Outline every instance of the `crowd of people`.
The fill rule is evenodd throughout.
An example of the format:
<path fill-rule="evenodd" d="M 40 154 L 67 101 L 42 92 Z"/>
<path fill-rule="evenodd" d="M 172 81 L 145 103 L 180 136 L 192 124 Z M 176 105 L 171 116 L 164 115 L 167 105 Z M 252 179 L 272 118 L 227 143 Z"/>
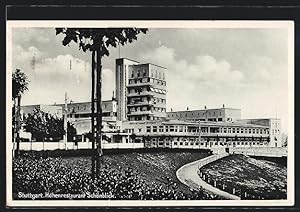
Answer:
<path fill-rule="evenodd" d="M 67 163 L 60 158 L 47 157 L 47 158 L 29 156 L 27 155 L 13 160 L 13 190 L 14 198 L 18 199 L 18 192 L 26 193 L 39 194 L 51 193 L 56 194 L 83 194 L 91 198 L 100 199 L 111 199 L 154 200 L 177 200 L 212 199 L 218 199 L 217 196 L 207 193 L 200 189 L 196 190 L 190 190 L 190 192 L 184 192 L 178 188 L 177 183 L 168 178 L 163 181 L 167 183 L 145 182 L 136 171 L 129 167 L 116 167 L 109 164 L 102 164 L 99 174 L 95 179 L 92 179 L 90 168 L 82 164 L 77 164 Z"/>

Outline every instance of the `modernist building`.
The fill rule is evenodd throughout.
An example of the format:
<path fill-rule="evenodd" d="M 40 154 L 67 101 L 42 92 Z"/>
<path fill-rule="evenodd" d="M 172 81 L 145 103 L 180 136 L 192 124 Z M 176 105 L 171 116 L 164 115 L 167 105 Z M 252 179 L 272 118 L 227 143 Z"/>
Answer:
<path fill-rule="evenodd" d="M 103 130 L 105 135 L 112 137 L 111 142 L 127 142 L 144 143 L 144 147 L 151 148 L 161 147 L 166 148 L 203 148 L 226 147 L 281 147 L 281 132 L 280 119 L 241 119 L 241 109 L 228 108 L 224 106 L 216 109 L 192 110 L 166 112 L 167 93 L 166 84 L 166 69 L 160 66 L 148 63 L 142 64 L 136 61 L 121 58 L 116 60 L 116 89 L 115 87 L 116 99 L 102 102 L 103 118 Z M 69 120 L 73 122 L 78 134 L 85 134 L 90 132 L 91 126 L 90 118 L 91 116 L 91 102 L 68 103 L 68 114 Z M 64 111 L 64 104 L 41 106 L 39 107 L 49 112 L 62 115 L 62 111 Z M 31 112 L 36 105 L 31 106 L 23 106 L 22 109 L 25 114 Z"/>
<path fill-rule="evenodd" d="M 134 142 L 144 142 L 146 147 L 181 148 L 203 148 L 226 147 L 255 147 L 270 146 L 270 136 L 269 127 L 260 125 L 242 123 L 233 123 L 207 122 L 199 123 L 176 120 L 170 120 L 168 121 L 157 121 L 135 122 L 123 122 L 123 127 L 125 127 L 129 133 L 134 133 L 136 136 Z"/>
<path fill-rule="evenodd" d="M 117 113 L 117 119 L 120 121 L 125 121 L 127 118 L 127 86 L 129 83 L 129 78 L 128 80 L 129 74 L 129 66 L 132 65 L 140 63 L 138 62 L 133 60 L 122 58 L 118 59 L 116 59 L 115 76 L 115 81 L 116 89 L 115 87 L 116 94 L 116 98 L 118 106 Z"/>
<path fill-rule="evenodd" d="M 122 58 L 116 60 L 116 97 L 118 104 L 118 120 L 123 121 L 129 120 L 130 121 L 159 120 L 166 116 L 166 69 L 160 66 L 148 63 L 144 64 L 140 64 L 137 62 Z"/>
<path fill-rule="evenodd" d="M 175 111 L 167 112 L 167 118 L 169 119 L 173 119 L 191 121 L 205 121 L 226 122 L 233 122 L 237 120 L 241 119 L 241 109 L 228 108 L 222 107 L 224 108 L 213 109 L 195 110 Z"/>
<path fill-rule="evenodd" d="M 29 114 L 34 112 L 35 109 L 37 109 L 46 113 L 48 113 L 54 116 L 61 118 L 63 117 L 63 108 L 61 106 L 51 105 L 40 104 L 38 105 L 31 105 L 21 106 L 21 112 L 22 116 Z"/>

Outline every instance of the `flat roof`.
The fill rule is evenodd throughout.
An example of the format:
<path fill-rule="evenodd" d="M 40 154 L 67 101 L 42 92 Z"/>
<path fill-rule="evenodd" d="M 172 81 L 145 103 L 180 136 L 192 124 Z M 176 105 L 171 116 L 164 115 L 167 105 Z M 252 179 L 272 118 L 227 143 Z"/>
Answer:
<path fill-rule="evenodd" d="M 118 58 L 115 60 L 120 60 L 124 59 L 128 60 L 139 63 L 141 62 L 127 58 L 123 57 L 122 58 Z"/>
<path fill-rule="evenodd" d="M 199 126 L 199 122 L 195 122 L 189 121 L 191 122 L 180 120 L 147 120 L 143 121 L 127 121 L 127 123 L 132 124 L 155 124 L 155 123 L 167 125 L 188 125 Z M 270 128 L 267 126 L 252 124 L 241 123 L 233 122 L 215 122 L 207 121 L 205 122 L 200 122 L 200 126 L 215 126 L 236 127 L 246 127 L 265 128 Z"/>
<path fill-rule="evenodd" d="M 215 110 L 225 109 L 236 110 L 240 110 L 242 109 L 234 108 L 230 108 L 226 107 L 224 108 L 218 108 L 204 109 L 189 110 L 185 110 L 173 111 L 166 112 L 166 113 L 170 113 L 185 112 L 193 112 L 200 111 Z"/>
<path fill-rule="evenodd" d="M 135 66 L 148 65 L 153 65 L 167 70 L 168 69 L 162 66 L 151 63 L 140 63 L 138 64 L 134 64 L 131 66 Z"/>
<path fill-rule="evenodd" d="M 46 106 L 60 106 L 66 104 L 64 103 L 56 103 L 54 104 L 41 104 L 25 105 L 20 106 L 22 107 L 37 106 L 43 105 Z M 84 102 L 75 102 L 69 103 L 68 101 L 68 105 L 77 104 L 82 104 L 91 103 L 91 101 L 86 101 Z M 101 102 L 109 102 L 114 100 L 104 100 Z"/>

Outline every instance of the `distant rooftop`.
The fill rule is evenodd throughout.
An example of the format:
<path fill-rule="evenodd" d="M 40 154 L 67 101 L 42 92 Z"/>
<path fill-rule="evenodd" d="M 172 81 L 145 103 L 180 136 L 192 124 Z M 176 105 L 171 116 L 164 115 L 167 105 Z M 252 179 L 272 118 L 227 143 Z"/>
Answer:
<path fill-rule="evenodd" d="M 20 106 L 23 107 L 30 107 L 43 105 L 50 106 L 57 106 L 64 105 L 64 103 L 54 103 L 52 104 L 40 104 L 26 105 Z M 68 102 L 68 105 L 73 104 L 84 104 L 91 103 L 91 101 L 86 101 L 84 102 L 71 102 L 73 103 Z M 101 102 L 109 102 L 114 100 L 104 100 Z"/>
<path fill-rule="evenodd" d="M 242 109 L 235 108 L 223 107 L 225 108 L 221 107 L 223 108 L 217 108 L 203 109 L 186 110 L 171 111 L 166 112 L 168 113 L 172 113 L 181 112 L 196 112 L 200 111 L 213 110 L 227 109 L 234 110 L 240 110 Z"/>
<path fill-rule="evenodd" d="M 164 121 L 163 124 L 180 124 L 195 125 L 199 126 L 199 124 L 203 126 L 203 125 L 214 126 L 218 126 L 239 127 L 253 127 L 262 128 L 266 128 L 267 126 L 260 125 L 254 124 L 245 123 L 241 122 L 221 122 L 205 121 L 198 123 L 200 122 L 196 122 L 190 121 L 190 122 L 179 120 L 171 120 L 167 121 Z"/>

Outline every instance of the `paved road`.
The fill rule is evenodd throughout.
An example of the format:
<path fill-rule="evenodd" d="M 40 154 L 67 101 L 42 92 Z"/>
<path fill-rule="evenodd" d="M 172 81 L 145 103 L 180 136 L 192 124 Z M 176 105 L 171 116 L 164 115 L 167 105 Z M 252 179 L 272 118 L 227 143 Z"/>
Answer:
<path fill-rule="evenodd" d="M 176 173 L 178 179 L 184 184 L 194 189 L 198 189 L 199 187 L 200 186 L 205 189 L 224 198 L 225 199 L 236 200 L 240 200 L 240 197 L 231 194 L 221 190 L 209 184 L 204 181 L 199 177 L 197 172 L 199 163 L 199 160 L 185 165 L 178 169 Z"/>

